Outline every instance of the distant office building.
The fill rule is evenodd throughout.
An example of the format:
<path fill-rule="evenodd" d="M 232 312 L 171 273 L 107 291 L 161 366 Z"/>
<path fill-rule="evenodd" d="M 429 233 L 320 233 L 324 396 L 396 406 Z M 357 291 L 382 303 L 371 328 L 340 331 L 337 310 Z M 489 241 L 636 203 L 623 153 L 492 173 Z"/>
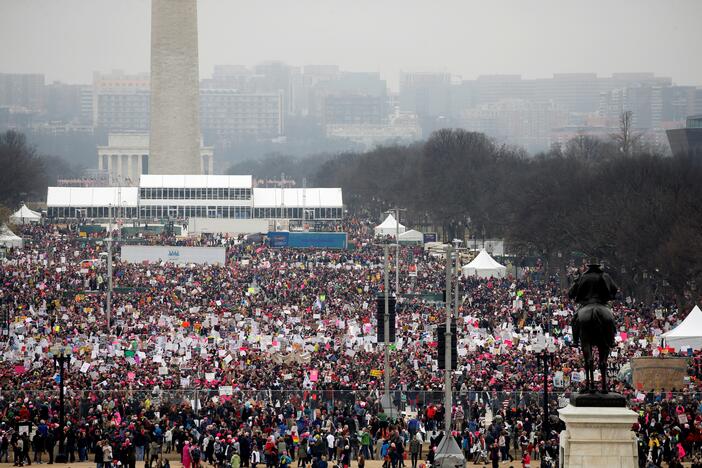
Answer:
<path fill-rule="evenodd" d="M 293 114 L 300 116 L 316 115 L 319 116 L 321 112 L 321 108 L 315 94 L 318 83 L 333 81 L 338 79 L 341 74 L 338 65 L 305 65 L 299 79 L 294 81 L 293 86 L 294 99 Z"/>
<path fill-rule="evenodd" d="M 250 93 L 263 92 L 264 87 L 261 83 L 262 77 L 253 73 L 253 71 L 241 65 L 215 65 L 212 77 L 201 80 L 200 85 L 201 90 L 206 89 L 226 89 L 235 91 L 241 93 Z"/>
<path fill-rule="evenodd" d="M 462 112 L 467 109 L 474 108 L 478 103 L 478 88 L 475 81 L 462 81 L 462 82 L 452 84 L 450 89 L 451 103 L 451 118 L 459 118 Z"/>
<path fill-rule="evenodd" d="M 634 128 L 642 130 L 649 129 L 657 129 L 661 127 L 663 106 L 662 91 L 661 87 L 657 86 L 639 86 L 614 89 L 606 93 L 602 93 L 600 97 L 599 114 L 609 120 L 613 126 L 619 119 L 623 112 L 632 111 L 633 123 Z"/>
<path fill-rule="evenodd" d="M 43 74 L 20 74 L 0 73 L 0 106 L 19 108 L 35 112 L 43 111 L 45 107 L 44 96 L 44 92 L 45 78 Z"/>
<path fill-rule="evenodd" d="M 666 132 L 673 155 L 693 155 L 702 159 L 702 115 L 695 115 L 687 118 L 686 124 L 685 128 L 673 129 Z"/>
<path fill-rule="evenodd" d="M 46 120 L 87 125 L 92 125 L 92 88 L 88 85 L 75 85 L 56 82 L 46 86 L 45 91 L 46 115 Z"/>
<path fill-rule="evenodd" d="M 561 109 L 567 112 L 584 113 L 594 112 L 598 109 L 600 89 L 599 79 L 595 73 L 573 73 L 569 74 L 554 74 L 552 79 L 540 79 L 534 80 L 534 99 L 545 102 L 552 102 Z"/>
<path fill-rule="evenodd" d="M 543 151 L 551 146 L 552 129 L 564 126 L 567 120 L 567 113 L 558 108 L 551 103 L 538 103 L 522 100 L 503 100 L 496 103 L 483 105 L 477 108 L 464 111 L 461 126 L 467 130 L 484 133 L 502 143 L 519 145 L 530 151 Z"/>
<path fill-rule="evenodd" d="M 261 78 L 239 66 L 217 66 L 214 78 L 203 80 L 200 90 L 200 127 L 207 140 L 226 143 L 245 138 L 276 138 L 284 134 L 284 96 L 282 91 L 262 92 L 268 85 L 262 85 Z M 150 102 L 149 79 L 148 74 L 128 75 L 119 72 L 103 75 L 96 72 L 93 87 L 93 95 L 94 123 L 96 127 L 116 133 L 133 132 L 147 133 L 149 129 Z M 83 95 L 83 107 L 89 102 Z"/>
<path fill-rule="evenodd" d="M 284 115 L 283 106 L 284 98 L 282 92 L 259 93 L 242 93 L 232 89 L 201 89 L 201 121 L 203 133 L 210 138 L 220 141 L 234 141 L 244 138 L 275 138 L 284 134 Z"/>
<path fill-rule="evenodd" d="M 344 123 L 341 121 L 376 123 L 375 116 L 371 118 L 371 114 L 378 114 L 381 121 L 385 121 L 387 116 L 387 86 L 385 80 L 381 79 L 379 73 L 341 72 L 334 78 L 318 82 L 310 91 L 308 105 L 309 105 L 308 114 L 319 119 L 323 123 Z M 343 112 L 348 112 L 347 116 L 343 116 Z"/>
<path fill-rule="evenodd" d="M 93 126 L 110 131 L 140 131 L 145 132 L 149 130 L 150 108 L 150 80 L 148 74 L 127 75 L 120 71 L 114 71 L 109 74 L 103 74 L 96 72 L 93 79 Z"/>
<path fill-rule="evenodd" d="M 343 125 L 350 124 L 368 124 L 379 125 L 386 119 L 387 113 L 385 109 L 386 98 L 383 96 L 344 94 L 338 95 L 330 95 L 325 97 L 323 107 L 323 120 L 324 124 L 329 125 L 339 124 Z"/>
<path fill-rule="evenodd" d="M 696 115 L 698 111 L 696 104 L 698 93 L 702 98 L 702 90 L 692 86 L 670 86 L 661 89 L 662 110 L 661 115 L 662 122 L 667 123 L 678 123 L 677 127 L 685 124 L 687 116 Z M 702 108 L 698 110 L 702 114 Z"/>
<path fill-rule="evenodd" d="M 283 110 L 285 115 L 293 113 L 294 106 L 294 99 L 293 88 L 294 76 L 299 75 L 300 71 L 299 67 L 294 67 L 278 61 L 268 61 L 260 64 L 254 67 L 255 74 L 260 76 L 257 80 L 257 92 L 274 92 L 272 93 L 282 92 L 283 100 Z"/>
<path fill-rule="evenodd" d="M 664 87 L 672 85 L 672 78 L 668 77 L 660 77 L 650 72 L 637 72 L 633 73 L 613 73 L 611 77 L 605 77 L 599 78 L 601 85 L 601 91 L 605 92 L 612 89 L 645 86 Z"/>
<path fill-rule="evenodd" d="M 481 75 L 475 80 L 476 94 L 476 104 L 479 105 L 493 104 L 505 100 L 517 100 L 530 101 L 534 99 L 535 84 L 534 80 L 523 80 L 520 75 Z"/>
<path fill-rule="evenodd" d="M 94 116 L 93 114 L 94 110 L 93 99 L 94 97 L 92 87 L 93 86 L 87 85 L 85 86 L 81 86 L 80 93 L 80 119 L 81 123 L 87 123 L 92 125 L 94 121 Z"/>
<path fill-rule="evenodd" d="M 371 149 L 377 145 L 386 144 L 404 144 L 411 143 L 422 138 L 422 129 L 416 114 L 404 113 L 399 112 L 389 118 L 388 122 L 376 124 L 368 123 L 329 124 L 325 126 L 326 137 L 335 138 L 347 140 L 362 145 L 367 149 Z"/>
<path fill-rule="evenodd" d="M 98 169 L 105 172 L 110 185 L 134 186 L 138 184 L 141 175 L 149 174 L 149 135 L 145 133 L 111 133 L 108 137 L 108 146 L 98 146 Z M 213 174 L 213 156 L 214 152 L 212 147 L 200 146 L 201 174 Z"/>
<path fill-rule="evenodd" d="M 421 116 L 446 116 L 450 114 L 451 110 L 451 75 L 447 73 L 411 72 L 413 73 L 401 73 L 400 78 L 400 111 L 415 113 Z"/>

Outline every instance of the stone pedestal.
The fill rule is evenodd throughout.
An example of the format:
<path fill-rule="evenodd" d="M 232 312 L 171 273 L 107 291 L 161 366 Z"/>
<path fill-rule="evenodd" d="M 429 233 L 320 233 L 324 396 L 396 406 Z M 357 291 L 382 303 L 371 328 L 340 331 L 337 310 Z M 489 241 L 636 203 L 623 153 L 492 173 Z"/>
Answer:
<path fill-rule="evenodd" d="M 560 452 L 561 467 L 570 468 L 638 468 L 638 453 L 634 434 L 631 430 L 632 425 L 637 421 L 637 413 L 626 408 L 602 407 L 587 407 L 569 405 L 559 411 L 560 418 L 566 425 L 566 430 L 562 431 L 560 437 Z"/>

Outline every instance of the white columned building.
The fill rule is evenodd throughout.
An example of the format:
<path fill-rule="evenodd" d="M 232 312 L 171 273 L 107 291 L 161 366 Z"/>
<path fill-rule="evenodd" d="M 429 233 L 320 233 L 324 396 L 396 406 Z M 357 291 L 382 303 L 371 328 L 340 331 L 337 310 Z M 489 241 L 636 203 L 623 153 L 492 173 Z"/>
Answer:
<path fill-rule="evenodd" d="M 98 146 L 98 169 L 107 173 L 109 184 L 113 186 L 139 186 L 139 177 L 143 174 L 149 174 L 151 170 L 149 163 L 149 135 L 145 133 L 110 133 L 108 137 L 108 146 Z M 213 173 L 214 148 L 210 146 L 204 147 L 201 142 L 200 149 L 200 173 L 207 175 Z"/>

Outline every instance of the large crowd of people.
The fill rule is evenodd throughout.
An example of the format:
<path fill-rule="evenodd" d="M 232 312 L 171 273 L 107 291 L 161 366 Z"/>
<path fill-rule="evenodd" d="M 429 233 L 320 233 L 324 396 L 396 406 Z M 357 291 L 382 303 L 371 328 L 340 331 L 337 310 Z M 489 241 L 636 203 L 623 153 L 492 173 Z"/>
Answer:
<path fill-rule="evenodd" d="M 391 396 L 397 415 L 382 406 L 384 345 L 376 342 L 376 295 L 383 292 L 383 249 L 372 241 L 372 225 L 354 219 L 345 224 L 352 250 L 279 249 L 238 236 L 213 235 L 180 239 L 161 237 L 116 240 L 115 253 L 122 242 L 224 246 L 228 257 L 226 265 L 185 265 L 114 262 L 110 318 L 108 324 L 105 233 L 79 235 L 79 226 L 35 225 L 22 227 L 25 248 L 8 251 L 0 266 L 0 305 L 9 315 L 0 349 L 0 462 L 11 459 L 18 465 L 53 460 L 60 446 L 70 460 L 94 460 L 100 468 L 109 464 L 162 466 L 168 463 L 167 453 L 177 453 L 186 468 L 210 465 L 235 468 L 260 465 L 271 467 L 363 465 L 369 459 L 383 459 L 385 468 L 431 463 L 444 427 L 444 413 L 451 410 L 451 432 L 470 461 L 514 460 L 514 464 L 547 464 L 558 457 L 558 409 L 583 380 L 580 353 L 572 345 L 571 318 L 576 306 L 567 300 L 563 285 L 538 270 L 500 279 L 460 278 L 460 300 L 456 317 L 458 332 L 458 366 L 453 379 L 455 396 L 453 408 L 443 408 L 443 373 L 436 364 L 436 325 L 445 323 L 445 305 L 432 299 L 444 289 L 445 261 L 419 246 L 402 247 L 395 343 L 390 345 Z M 702 441 L 701 355 L 691 351 L 689 373 L 685 386 L 656 391 L 633 387 L 621 371 L 633 357 L 674 353 L 661 345 L 660 335 L 687 315 L 671 301 L 643 302 L 623 296 L 612 305 L 618 328 L 612 360 L 613 386 L 641 416 L 636 427 L 640 462 L 656 464 L 695 460 Z M 533 347 L 544 338 L 555 345 L 547 378 L 551 398 L 549 415 L 542 412 L 544 370 Z M 71 351 L 62 382 L 51 351 L 55 344 Z M 65 386 L 65 425 L 60 425 L 59 383 Z M 408 264 L 417 265 L 410 276 Z"/>

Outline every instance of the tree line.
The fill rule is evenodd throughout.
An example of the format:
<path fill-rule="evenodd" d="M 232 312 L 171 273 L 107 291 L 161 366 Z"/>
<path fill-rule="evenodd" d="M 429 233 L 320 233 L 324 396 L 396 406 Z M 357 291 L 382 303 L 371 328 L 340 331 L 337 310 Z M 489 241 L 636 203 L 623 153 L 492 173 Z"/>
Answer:
<path fill-rule="evenodd" d="M 60 157 L 43 155 L 39 154 L 35 147 L 29 144 L 24 134 L 14 131 L 7 131 L 0 134 L 0 206 L 10 210 L 16 209 L 21 202 L 42 201 L 46 199 L 47 187 L 56 184 L 57 179 L 63 177 L 75 177 L 80 172 Z"/>
<path fill-rule="evenodd" d="M 605 140 L 582 136 L 532 157 L 519 148 L 498 144 L 483 134 L 457 129 L 444 129 L 433 133 L 427 141 L 413 144 L 379 147 L 371 151 L 321 155 L 295 159 L 273 156 L 258 162 L 243 162 L 231 170 L 266 178 L 278 178 L 282 172 L 295 179 L 307 176 L 309 186 L 342 187 L 349 215 L 380 219 L 383 211 L 395 205 L 407 209 L 402 221 L 411 226 L 439 226 L 447 238 L 504 238 L 517 255 L 542 257 L 549 272 L 563 272 L 566 264 L 575 257 L 599 257 L 625 289 L 639 297 L 652 296 L 669 288 L 687 305 L 700 298 L 699 285 L 702 278 L 702 159 L 691 156 L 666 157 L 657 149 L 642 144 L 623 124 L 621 133 Z M 0 135 L 0 205 L 14 210 L 23 201 L 45 200 L 47 186 L 55 184 L 58 177 L 74 177 L 77 171 L 60 158 L 41 156 L 20 133 L 10 131 Z"/>
<path fill-rule="evenodd" d="M 639 144 L 629 134 L 615 135 L 606 141 L 584 136 L 577 137 L 565 144 L 531 157 L 521 149 L 497 144 L 483 134 L 457 129 L 444 129 L 433 133 L 426 142 L 405 146 L 380 147 L 368 152 L 343 154 L 319 164 L 314 181 L 321 186 L 343 187 L 345 201 L 352 215 L 369 215 L 378 220 L 383 211 L 396 205 L 407 209 L 406 220 L 409 225 L 440 225 L 448 240 L 454 237 L 497 237 L 506 239 L 516 253 L 541 257 L 550 273 L 564 273 L 567 262 L 576 257 L 597 257 L 607 265 L 626 291 L 641 297 L 651 298 L 666 288 L 675 293 L 680 301 L 688 304 L 699 297 L 697 286 L 702 278 L 702 192 L 702 160 L 682 156 L 674 157 L 664 156 L 654 148 Z"/>

